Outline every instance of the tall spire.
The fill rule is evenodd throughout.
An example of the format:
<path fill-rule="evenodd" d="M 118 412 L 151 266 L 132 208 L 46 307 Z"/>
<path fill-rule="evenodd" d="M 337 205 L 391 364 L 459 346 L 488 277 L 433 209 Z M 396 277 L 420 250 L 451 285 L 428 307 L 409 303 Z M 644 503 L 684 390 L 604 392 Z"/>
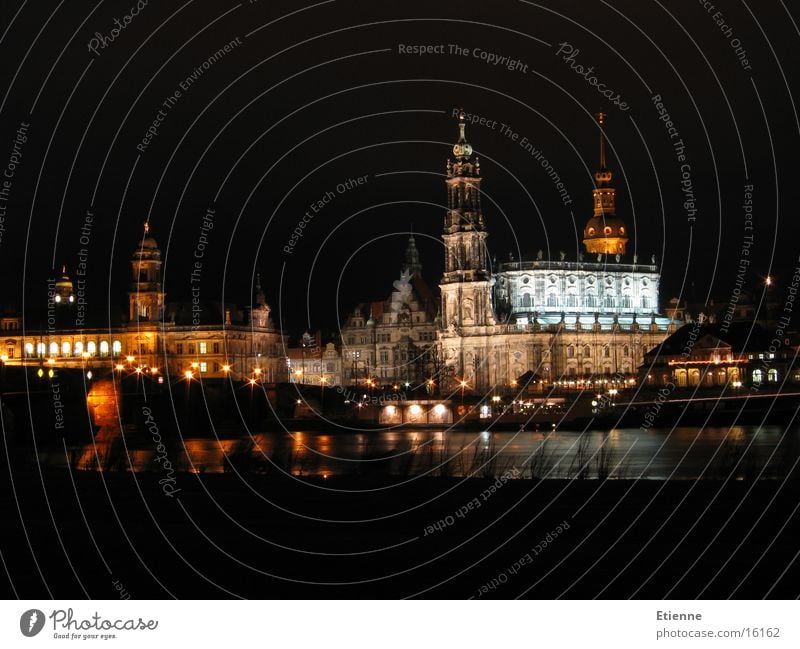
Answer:
<path fill-rule="evenodd" d="M 266 305 L 265 295 L 262 289 L 261 283 L 260 272 L 256 272 L 255 291 L 255 302 L 256 306 L 260 307 Z"/>
<path fill-rule="evenodd" d="M 599 158 L 600 162 L 600 170 L 608 168 L 606 164 L 605 143 L 605 138 L 603 130 L 603 125 L 606 117 L 605 113 L 601 111 L 596 114 L 597 121 L 600 127 L 600 149 L 599 147 L 600 154 Z"/>
<path fill-rule="evenodd" d="M 599 129 L 599 169 L 594 173 L 595 183 L 593 191 L 593 214 L 584 229 L 584 244 L 588 253 L 609 254 L 624 254 L 628 239 L 624 222 L 616 216 L 616 201 L 615 190 L 612 185 L 613 173 L 607 168 L 606 149 L 606 141 L 603 127 L 607 116 L 602 110 L 595 115 Z"/>
<path fill-rule="evenodd" d="M 422 265 L 420 259 L 419 252 L 416 246 L 415 239 L 412 232 L 409 237 L 405 255 L 405 268 L 410 275 L 421 275 L 422 271 Z"/>
<path fill-rule="evenodd" d="M 595 114 L 599 128 L 599 169 L 595 174 L 595 178 L 597 187 L 606 187 L 610 185 L 612 178 L 612 174 L 607 166 L 604 127 L 606 116 L 602 111 Z"/>

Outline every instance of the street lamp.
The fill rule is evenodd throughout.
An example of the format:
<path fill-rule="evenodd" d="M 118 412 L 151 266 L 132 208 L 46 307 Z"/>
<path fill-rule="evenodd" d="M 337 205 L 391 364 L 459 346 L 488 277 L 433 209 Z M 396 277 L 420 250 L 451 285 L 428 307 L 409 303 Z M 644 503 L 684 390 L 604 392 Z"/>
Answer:
<path fill-rule="evenodd" d="M 356 386 L 358 382 L 357 371 L 357 365 L 359 361 L 360 357 L 360 351 L 351 351 L 352 357 L 352 384 Z"/>
<path fill-rule="evenodd" d="M 301 346 L 302 350 L 301 352 L 302 356 L 302 374 L 303 378 L 302 381 L 305 385 L 305 351 L 306 347 L 310 346 L 311 342 L 311 337 L 308 331 L 303 334 Z"/>

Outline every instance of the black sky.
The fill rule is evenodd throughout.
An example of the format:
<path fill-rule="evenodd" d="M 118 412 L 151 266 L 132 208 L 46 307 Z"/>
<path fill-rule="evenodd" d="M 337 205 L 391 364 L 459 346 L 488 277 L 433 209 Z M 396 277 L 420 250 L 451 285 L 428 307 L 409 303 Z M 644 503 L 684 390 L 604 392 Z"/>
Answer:
<path fill-rule="evenodd" d="M 718 2 L 710 12 L 699 2 L 358 2 L 148 3 L 98 56 L 86 49 L 95 32 L 107 35 L 131 9 L 131 1 L 91 3 L 2 3 L 0 168 L 8 163 L 21 122 L 31 124 L 13 177 L 0 251 L 7 303 L 34 308 L 53 264 L 75 270 L 86 210 L 95 214 L 88 261 L 89 317 L 101 323 L 125 308 L 129 258 L 147 217 L 166 257 L 165 288 L 171 301 L 190 297 L 190 274 L 205 212 L 212 205 L 216 215 L 202 262 L 202 299 L 246 303 L 255 271 L 261 271 L 268 299 L 289 330 L 336 326 L 336 315 L 362 301 L 386 297 L 399 270 L 408 232 L 414 228 L 428 281 L 435 285 L 441 272 L 442 176 L 457 130 L 451 111 L 458 107 L 507 125 L 543 152 L 565 183 L 573 203 L 565 207 L 549 176 L 528 152 L 497 129 L 469 126 L 467 135 L 481 159 L 490 250 L 501 261 L 520 253 L 577 256 L 579 232 L 589 215 L 598 140 L 592 113 L 604 107 L 620 214 L 636 234 L 630 246 L 644 259 L 655 253 L 662 272 L 662 295 L 727 300 L 734 286 L 745 235 L 755 235 L 747 281 L 755 286 L 768 271 L 784 283 L 798 264 L 798 229 L 792 193 L 798 172 L 797 59 L 798 9 L 778 2 Z M 685 145 L 697 210 L 695 223 L 688 222 L 674 147 L 651 99 L 659 93 Z M 399 54 L 398 45 L 456 45 L 521 60 L 528 72 L 510 71 L 472 56 Z M 168 111 L 143 154 L 137 148 L 169 96 L 214 52 L 238 38 L 239 42 L 202 74 Z M 581 51 L 574 58 L 628 103 L 628 112 L 615 108 L 555 53 L 564 41 Z M 310 222 L 290 256 L 283 249 L 299 218 L 329 190 L 336 195 Z M 741 206 L 745 184 L 754 185 L 754 231 L 747 232 Z M 367 182 L 339 195 L 336 185 L 364 175 Z M 731 44 L 737 38 L 752 70 L 744 69 Z M 717 10 L 731 30 L 729 36 L 714 18 Z"/>

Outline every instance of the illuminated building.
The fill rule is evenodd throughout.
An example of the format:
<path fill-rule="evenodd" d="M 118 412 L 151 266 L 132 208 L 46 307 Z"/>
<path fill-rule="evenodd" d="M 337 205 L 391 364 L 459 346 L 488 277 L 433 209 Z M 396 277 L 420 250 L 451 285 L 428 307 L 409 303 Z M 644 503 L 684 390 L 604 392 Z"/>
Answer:
<path fill-rule="evenodd" d="M 413 234 L 408 241 L 404 262 L 399 278 L 393 282 L 393 289 L 387 300 L 360 304 L 347 318 L 341 331 L 342 349 L 341 356 L 343 383 L 349 385 L 366 384 L 369 380 L 380 386 L 395 385 L 402 391 L 406 383 L 419 384 L 437 372 L 438 347 L 436 343 L 439 326 L 437 314 L 437 301 L 422 276 L 422 267 Z"/>
<path fill-rule="evenodd" d="M 286 338 L 273 324 L 260 282 L 257 277 L 252 308 L 241 309 L 233 305 L 194 300 L 188 303 L 167 303 L 161 280 L 162 259 L 160 249 L 146 226 L 144 236 L 138 243 L 132 255 L 128 321 L 118 326 L 89 328 L 83 326 L 83 318 L 73 297 L 73 284 L 63 269 L 59 280 L 49 282 L 47 326 L 21 334 L 21 318 L 5 317 L 2 322 L 7 329 L 3 349 L 10 365 L 41 365 L 48 362 L 56 367 L 81 368 L 88 371 L 109 367 L 121 372 L 134 372 L 177 379 L 187 378 L 190 371 L 193 378 L 250 378 L 257 370 L 259 379 L 268 382 L 287 381 Z"/>
<path fill-rule="evenodd" d="M 611 172 L 606 165 L 602 114 L 598 115 L 600 129 L 600 167 L 595 176 L 593 214 L 584 228 L 585 251 L 575 260 L 566 260 L 563 252 L 558 260 L 544 259 L 541 250 L 534 259 L 513 260 L 491 268 L 487 246 L 488 229 L 482 210 L 480 164 L 466 138 L 463 113 L 459 125 L 459 138 L 453 149 L 455 160 L 446 164 L 447 209 L 442 237 L 446 248 L 445 270 L 441 282 L 442 325 L 438 336 L 443 360 L 442 381 L 452 387 L 462 380 L 478 391 L 497 386 L 510 386 L 528 372 L 540 386 L 556 383 L 565 387 L 579 387 L 589 382 L 630 380 L 643 360 L 645 353 L 660 343 L 674 327 L 671 319 L 659 313 L 659 272 L 654 260 L 641 264 L 636 256 L 624 261 L 628 239 L 625 224 L 616 214 L 616 201 Z"/>
<path fill-rule="evenodd" d="M 727 326 L 720 323 L 707 323 L 697 321 L 685 325 L 668 337 L 663 344 L 646 355 L 641 370 L 641 378 L 645 384 L 677 388 L 701 386 L 760 387 L 778 389 L 785 381 L 789 383 L 800 383 L 800 367 L 795 363 L 796 349 L 786 340 L 775 339 L 764 326 L 751 321 L 736 321 Z"/>

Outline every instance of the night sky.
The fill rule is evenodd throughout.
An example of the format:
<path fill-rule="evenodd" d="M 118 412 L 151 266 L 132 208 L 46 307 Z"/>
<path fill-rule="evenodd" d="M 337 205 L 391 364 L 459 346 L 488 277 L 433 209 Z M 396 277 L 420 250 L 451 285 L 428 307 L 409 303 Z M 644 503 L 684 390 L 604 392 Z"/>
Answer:
<path fill-rule="evenodd" d="M 577 258 L 584 221 L 591 215 L 591 194 L 598 153 L 598 131 L 593 114 L 603 108 L 620 214 L 633 234 L 628 251 L 644 261 L 655 255 L 662 274 L 662 303 L 671 296 L 727 302 L 736 281 L 744 238 L 753 235 L 745 281 L 755 288 L 771 273 L 779 297 L 798 262 L 798 227 L 791 192 L 797 178 L 800 125 L 796 106 L 798 9 L 779 2 L 588 2 L 375 2 L 335 0 L 304 5 L 293 2 L 136 3 L 131 1 L 98 3 L 2 2 L 0 86 L 0 165 L 6 173 L 0 205 L 4 302 L 29 316 L 42 306 L 50 269 L 65 264 L 73 277 L 80 259 L 85 262 L 89 320 L 103 326 L 127 310 L 128 261 L 147 219 L 164 255 L 167 301 L 190 299 L 190 273 L 200 259 L 202 300 L 249 303 L 255 272 L 261 272 L 268 301 L 285 329 L 295 335 L 307 327 L 336 331 L 337 317 L 363 301 L 386 298 L 400 270 L 407 236 L 413 228 L 429 284 L 440 279 L 445 164 L 458 133 L 453 109 L 461 108 L 485 122 L 468 126 L 467 135 L 480 158 L 491 255 L 504 262 L 512 255 Z M 554 166 L 573 201 L 567 206 L 541 164 L 520 144 L 526 140 Z M 299 220 L 323 200 L 289 254 L 284 250 Z M 745 229 L 745 186 L 752 185 L 752 230 Z M 436 46 L 429 54 L 400 53 L 401 47 Z M 670 132 L 653 98 L 657 95 L 675 128 Z M 87 210 L 94 216 L 85 241 Z M 604 98 L 593 82 L 613 92 Z M 125 26 L 114 37 L 115 19 Z"/>

